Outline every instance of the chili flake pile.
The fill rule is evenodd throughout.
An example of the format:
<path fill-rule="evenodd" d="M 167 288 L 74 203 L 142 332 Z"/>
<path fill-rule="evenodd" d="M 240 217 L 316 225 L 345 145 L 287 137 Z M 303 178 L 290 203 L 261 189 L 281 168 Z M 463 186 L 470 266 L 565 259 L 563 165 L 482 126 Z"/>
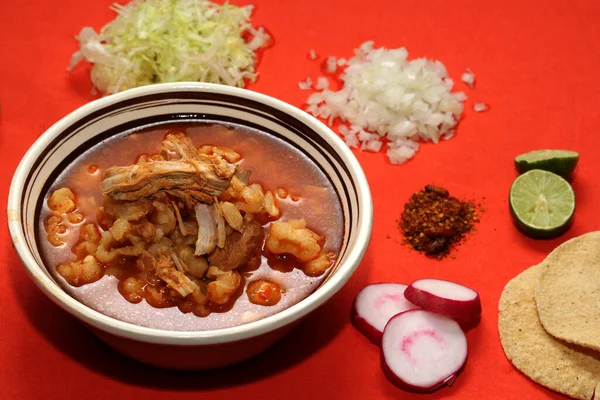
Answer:
<path fill-rule="evenodd" d="M 404 235 L 406 242 L 413 248 L 426 254 L 440 259 L 447 255 L 451 247 L 462 240 L 472 228 L 474 223 L 478 221 L 478 216 L 473 202 L 459 200 L 449 195 L 448 191 L 444 188 L 432 185 L 427 185 L 424 190 L 414 193 L 405 205 L 400 224 L 400 228 Z"/>

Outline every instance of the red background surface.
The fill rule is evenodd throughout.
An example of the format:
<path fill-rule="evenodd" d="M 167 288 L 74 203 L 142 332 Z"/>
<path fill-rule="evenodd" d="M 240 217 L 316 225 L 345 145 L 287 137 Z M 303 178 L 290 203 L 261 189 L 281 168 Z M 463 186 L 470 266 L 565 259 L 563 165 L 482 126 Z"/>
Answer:
<path fill-rule="evenodd" d="M 352 300 L 361 287 L 375 281 L 409 282 L 422 276 L 455 280 L 481 292 L 484 313 L 480 326 L 468 333 L 469 357 L 466 368 L 454 385 L 426 397 L 472 399 L 560 398 L 519 374 L 504 357 L 497 333 L 497 301 L 506 282 L 524 269 L 542 260 L 551 249 L 570 237 L 600 228 L 600 159 L 598 155 L 600 113 L 598 109 L 600 45 L 600 3 L 596 1 L 484 1 L 350 0 L 258 1 L 254 21 L 267 27 L 275 38 L 275 46 L 263 55 L 259 81 L 250 88 L 301 106 L 308 93 L 299 90 L 295 82 L 318 75 L 318 64 L 307 59 L 306 54 L 312 47 L 321 55 L 351 56 L 352 49 L 369 39 L 388 47 L 406 46 L 412 58 L 425 56 L 441 60 L 469 98 L 456 138 L 439 145 L 425 144 L 414 159 L 404 166 L 390 166 L 382 154 L 356 153 L 370 181 L 374 201 L 375 221 L 370 248 L 356 274 L 336 296 L 268 352 L 244 364 L 214 372 L 187 373 L 162 371 L 139 364 L 111 351 L 74 319 L 45 298 L 28 277 L 10 244 L 4 211 L 0 215 L 0 399 L 134 398 L 154 399 L 243 398 L 335 398 L 358 399 L 383 398 L 424 398 L 400 391 L 387 382 L 379 367 L 379 351 L 348 323 Z M 76 47 L 73 37 L 85 24 L 99 28 L 115 15 L 107 8 L 112 1 L 40 1 L 0 1 L 0 209 L 5 210 L 9 181 L 22 155 L 46 128 L 74 109 L 93 99 L 85 68 L 69 75 L 65 70 Z M 508 190 L 516 174 L 512 165 L 513 156 L 536 148 L 574 149 L 582 153 L 574 183 L 577 199 L 576 221 L 569 232 L 556 240 L 536 241 L 521 235 L 511 223 L 507 203 Z M 456 252 L 456 259 L 431 260 L 401 245 L 395 222 L 410 194 L 428 183 L 444 184 L 456 195 L 482 200 L 485 208 L 476 234 Z M 476 73 L 477 87 L 472 91 L 458 81 L 467 66 Z M 491 111 L 477 115 L 471 110 L 474 100 L 489 103 Z"/>

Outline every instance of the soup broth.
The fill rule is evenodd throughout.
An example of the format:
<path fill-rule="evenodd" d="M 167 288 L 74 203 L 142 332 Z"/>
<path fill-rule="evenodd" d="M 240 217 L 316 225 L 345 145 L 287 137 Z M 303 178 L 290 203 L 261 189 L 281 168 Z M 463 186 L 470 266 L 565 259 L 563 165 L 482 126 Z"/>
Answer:
<path fill-rule="evenodd" d="M 249 182 L 260 184 L 263 190 L 273 194 L 281 216 L 259 220 L 266 237 L 270 234 L 271 225 L 281 222 L 304 219 L 307 227 L 319 235 L 322 254 L 339 254 L 344 234 L 342 210 L 336 193 L 324 173 L 305 155 L 284 141 L 261 132 L 231 125 L 197 123 L 162 126 L 110 138 L 80 155 L 58 178 L 46 194 L 38 228 L 42 256 L 49 271 L 66 292 L 85 305 L 111 317 L 142 326 L 171 330 L 195 331 L 231 327 L 267 317 L 294 305 L 312 293 L 326 277 L 327 272 L 319 276 L 304 268 L 297 258 L 286 253 L 275 254 L 263 249 L 255 266 L 240 268 L 241 283 L 230 300 L 225 304 L 211 306 L 209 315 L 198 316 L 175 306 L 158 308 L 152 306 L 144 299 L 137 303 L 130 302 L 122 295 L 124 276 L 118 278 L 106 269 L 99 280 L 77 287 L 70 284 L 57 269 L 58 265 L 75 261 L 77 257 L 72 250 L 78 242 L 80 226 L 91 223 L 100 226 L 98 210 L 104 203 L 102 185 L 106 172 L 111 166 L 132 166 L 141 155 L 158 154 L 161 150 L 161 143 L 167 134 L 175 129 L 185 134 L 196 147 L 207 145 L 231 148 L 242 157 L 236 164 L 238 170 L 250 170 Z M 76 213 L 60 214 L 49 207 L 50 195 L 59 188 L 68 188 L 76 195 Z M 48 221 L 52 217 L 67 229 L 55 232 L 56 243 L 47 240 Z M 256 288 L 263 290 L 258 294 L 268 293 L 261 304 L 256 304 Z M 135 264 L 120 271 L 135 271 Z M 274 293 L 271 288 L 279 288 L 280 292 Z"/>

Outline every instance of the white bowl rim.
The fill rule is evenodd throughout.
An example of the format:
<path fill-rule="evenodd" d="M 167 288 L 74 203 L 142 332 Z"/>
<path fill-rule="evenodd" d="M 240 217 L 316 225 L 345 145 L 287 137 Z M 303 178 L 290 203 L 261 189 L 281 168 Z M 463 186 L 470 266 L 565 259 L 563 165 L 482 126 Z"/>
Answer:
<path fill-rule="evenodd" d="M 371 237 L 373 218 L 372 200 L 367 179 L 357 159 L 343 141 L 328 127 L 322 122 L 300 109 L 275 98 L 250 90 L 216 84 L 191 82 L 182 82 L 151 85 L 132 89 L 92 101 L 73 111 L 46 130 L 27 151 L 16 170 L 10 188 L 8 202 L 8 224 L 13 244 L 27 271 L 41 290 L 56 304 L 88 325 L 116 336 L 148 343 L 172 345 L 209 345 L 237 341 L 261 335 L 285 326 L 303 317 L 324 303 L 342 288 L 357 268 L 365 253 Z M 144 327 L 112 318 L 84 305 L 69 295 L 44 273 L 25 244 L 25 237 L 19 215 L 21 195 L 29 168 L 56 135 L 75 121 L 97 109 L 125 100 L 148 95 L 173 92 L 208 92 L 226 94 L 251 100 L 268 105 L 292 116 L 321 135 L 326 137 L 346 165 L 356 185 L 361 212 L 358 220 L 356 245 L 348 249 L 347 260 L 341 265 L 334 275 L 313 293 L 297 304 L 273 315 L 260 320 L 237 326 L 214 330 L 200 331 L 174 331 Z"/>

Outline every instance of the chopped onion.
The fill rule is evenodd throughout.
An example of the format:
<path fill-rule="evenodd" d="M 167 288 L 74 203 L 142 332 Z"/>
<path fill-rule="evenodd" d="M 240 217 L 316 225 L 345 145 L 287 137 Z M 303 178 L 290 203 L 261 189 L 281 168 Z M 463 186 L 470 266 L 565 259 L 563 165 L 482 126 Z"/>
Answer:
<path fill-rule="evenodd" d="M 345 143 L 350 147 L 354 148 L 358 148 L 359 144 L 359 140 L 357 139 L 356 134 L 348 134 L 350 135 L 345 135 L 344 138 Z"/>
<path fill-rule="evenodd" d="M 319 112 L 319 106 L 318 106 L 315 104 L 309 104 L 305 111 L 315 116 L 318 116 Z"/>
<path fill-rule="evenodd" d="M 312 93 L 307 100 L 307 104 L 312 105 L 317 105 L 323 102 L 323 97 L 321 93 L 315 92 L 316 93 Z"/>
<path fill-rule="evenodd" d="M 323 77 L 318 77 L 317 80 L 315 87 L 316 90 L 320 90 L 327 89 L 329 86 L 329 81 L 327 78 Z"/>
<path fill-rule="evenodd" d="M 309 54 L 310 61 L 311 60 L 315 60 L 317 59 L 317 55 L 314 49 L 310 49 Z"/>
<path fill-rule="evenodd" d="M 343 136 L 349 135 L 350 133 L 349 129 L 346 125 L 342 124 L 340 124 L 338 128 L 339 133 Z"/>
<path fill-rule="evenodd" d="M 361 141 L 368 141 L 373 140 L 378 138 L 378 135 L 376 134 L 372 134 L 366 131 L 361 129 L 358 133 L 358 139 Z"/>
<path fill-rule="evenodd" d="M 401 147 L 406 147 L 416 151 L 418 150 L 420 146 L 419 142 L 407 139 L 398 139 L 391 142 L 389 143 L 389 147 L 393 149 Z"/>
<path fill-rule="evenodd" d="M 335 73 L 337 69 L 337 61 L 335 57 L 331 56 L 327 58 L 326 62 L 325 71 L 331 74 Z"/>
<path fill-rule="evenodd" d="M 475 74 L 471 71 L 467 69 L 467 71 L 462 75 L 461 80 L 465 83 L 471 88 L 475 87 L 474 86 L 475 78 Z"/>
<path fill-rule="evenodd" d="M 387 154 L 392 164 L 402 164 L 412 157 L 418 149 L 418 141 L 430 141 L 437 143 L 442 139 L 449 139 L 453 134 L 464 108 L 463 102 L 468 98 L 464 92 L 451 92 L 455 82 L 448 77 L 445 66 L 440 62 L 422 58 L 409 60 L 406 48 L 393 49 L 375 48 L 373 41 L 367 41 L 354 51 L 355 55 L 349 61 L 328 57 L 325 64 L 325 70 L 329 73 L 335 72 L 338 66 L 346 65 L 340 76 L 344 86 L 338 91 L 333 91 L 327 88 L 322 89 L 318 81 L 315 88 L 322 91 L 311 95 L 307 102 L 313 115 L 329 119 L 330 125 L 337 117 L 350 125 L 350 130 L 346 135 L 340 131 L 346 142 L 360 141 L 364 150 L 379 151 L 383 144 L 382 138 L 389 139 Z"/>
<path fill-rule="evenodd" d="M 454 98 L 459 101 L 462 102 L 466 101 L 468 99 L 467 95 L 463 92 L 459 92 L 455 93 L 452 94 L 454 94 Z"/>
<path fill-rule="evenodd" d="M 381 149 L 383 144 L 381 141 L 377 140 L 369 140 L 362 143 L 361 150 L 365 150 L 375 152 L 379 152 Z"/>
<path fill-rule="evenodd" d="M 302 90 L 307 90 L 311 89 L 312 85 L 312 79 L 309 77 L 307 77 L 305 81 L 302 81 L 298 82 L 298 87 Z"/>
<path fill-rule="evenodd" d="M 450 130 L 442 136 L 442 140 L 448 140 L 455 136 L 455 132 L 454 130 Z"/>
<path fill-rule="evenodd" d="M 487 111 L 489 107 L 484 103 L 480 102 L 474 104 L 473 108 L 475 112 L 482 112 Z"/>
<path fill-rule="evenodd" d="M 414 140 L 406 139 L 397 139 L 388 144 L 388 148 L 387 155 L 389 159 L 392 164 L 403 164 L 415 155 L 419 148 L 420 144 Z"/>
<path fill-rule="evenodd" d="M 389 147 L 386 153 L 391 163 L 396 165 L 403 164 L 414 156 L 416 152 L 416 150 L 410 147 L 406 146 L 401 146 L 394 148 Z"/>

